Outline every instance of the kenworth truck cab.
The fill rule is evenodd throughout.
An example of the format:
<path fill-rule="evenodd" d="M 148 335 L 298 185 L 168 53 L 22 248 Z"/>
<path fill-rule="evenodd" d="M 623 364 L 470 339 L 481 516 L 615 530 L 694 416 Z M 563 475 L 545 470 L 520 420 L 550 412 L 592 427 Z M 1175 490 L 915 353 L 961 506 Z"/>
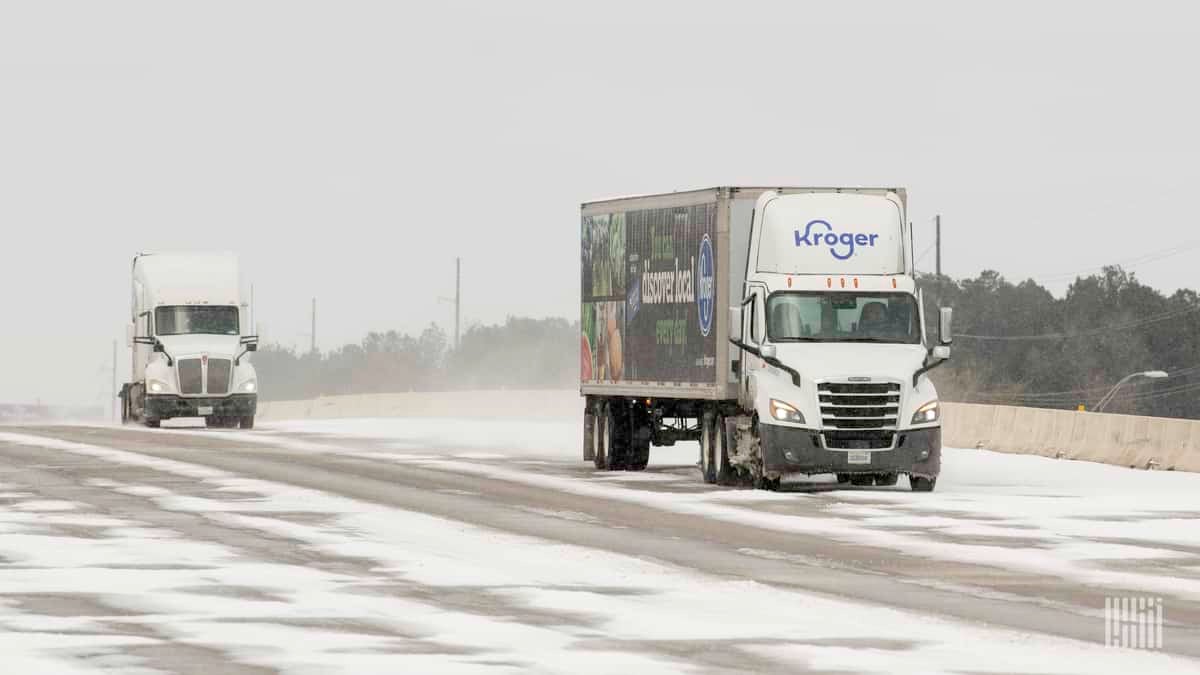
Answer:
<path fill-rule="evenodd" d="M 241 298 L 238 259 L 232 253 L 141 253 L 133 259 L 131 321 L 127 328 L 127 346 L 131 349 L 132 377 L 121 389 L 122 422 L 138 421 L 150 427 L 158 427 L 163 419 L 201 417 L 209 427 L 253 428 L 257 405 L 258 381 L 247 354 L 257 350 L 257 336 L 248 333 L 250 318 Z"/>
<path fill-rule="evenodd" d="M 584 401 L 583 458 L 603 470 L 643 470 L 653 447 L 699 440 L 701 474 L 706 482 L 776 488 L 786 474 L 835 474 L 841 483 L 893 486 L 904 473 L 915 491 L 933 490 L 940 470 L 941 425 L 938 395 L 926 373 L 950 357 L 950 309 L 939 310 L 937 339 L 926 334 L 923 303 L 914 278 L 912 240 L 903 188 L 833 187 L 718 187 L 599 200 L 581 204 L 581 391 Z"/>

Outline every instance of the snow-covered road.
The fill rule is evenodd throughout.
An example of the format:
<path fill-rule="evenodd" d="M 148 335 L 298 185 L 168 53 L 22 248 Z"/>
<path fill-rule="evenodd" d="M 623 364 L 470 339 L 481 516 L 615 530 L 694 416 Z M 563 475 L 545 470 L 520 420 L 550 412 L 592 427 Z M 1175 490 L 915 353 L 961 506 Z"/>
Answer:
<path fill-rule="evenodd" d="M 1200 671 L 1200 475 L 1144 471 L 975 450 L 947 450 L 937 493 L 913 494 L 903 480 L 897 488 L 837 488 L 823 479 L 788 483 L 781 494 L 707 486 L 698 479 L 694 444 L 656 450 L 646 473 L 597 473 L 578 459 L 579 427 L 573 422 L 390 419 L 273 424 L 254 432 L 71 426 L 0 429 L 0 645 L 8 672 L 352 673 L 399 672 L 873 672 L 1180 673 Z M 1162 597 L 1165 622 L 1162 651 L 1105 648 L 1106 597 Z"/>

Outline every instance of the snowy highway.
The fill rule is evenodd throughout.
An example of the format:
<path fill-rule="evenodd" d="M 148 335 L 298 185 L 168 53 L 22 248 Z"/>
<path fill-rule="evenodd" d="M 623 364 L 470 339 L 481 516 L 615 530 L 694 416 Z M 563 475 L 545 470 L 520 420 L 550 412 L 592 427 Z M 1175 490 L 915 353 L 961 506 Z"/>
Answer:
<path fill-rule="evenodd" d="M 1129 469 L 976 450 L 947 450 L 936 493 L 912 494 L 903 478 L 896 488 L 839 488 L 821 479 L 786 483 L 780 493 L 713 487 L 699 481 L 694 444 L 656 450 L 646 472 L 597 472 L 579 459 L 578 422 L 388 419 L 263 424 L 258 431 L 88 426 L 0 427 L 0 647 L 9 673 L 715 672 L 1184 673 L 1200 671 L 1200 474 Z M 1165 620 L 1163 648 L 1155 651 L 1105 648 L 1105 598 L 1162 597 Z"/>

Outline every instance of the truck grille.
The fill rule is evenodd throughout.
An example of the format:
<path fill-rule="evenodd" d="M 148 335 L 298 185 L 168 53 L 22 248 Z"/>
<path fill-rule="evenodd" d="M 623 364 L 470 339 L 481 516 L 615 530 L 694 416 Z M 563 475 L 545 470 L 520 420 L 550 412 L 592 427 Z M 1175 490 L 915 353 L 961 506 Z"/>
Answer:
<path fill-rule="evenodd" d="M 818 384 L 818 395 L 822 419 L 822 426 L 826 447 L 842 449 L 883 449 L 891 447 L 898 427 L 901 384 L 886 382 L 872 383 L 826 382 Z"/>
<path fill-rule="evenodd" d="M 180 359 L 178 362 L 178 371 L 180 391 L 181 394 L 197 394 L 204 393 L 202 389 L 203 383 L 202 368 L 200 359 Z"/>
<path fill-rule="evenodd" d="M 207 394 L 227 394 L 230 386 L 231 366 L 231 360 L 227 359 L 221 359 L 211 358 L 208 361 L 207 380 Z"/>

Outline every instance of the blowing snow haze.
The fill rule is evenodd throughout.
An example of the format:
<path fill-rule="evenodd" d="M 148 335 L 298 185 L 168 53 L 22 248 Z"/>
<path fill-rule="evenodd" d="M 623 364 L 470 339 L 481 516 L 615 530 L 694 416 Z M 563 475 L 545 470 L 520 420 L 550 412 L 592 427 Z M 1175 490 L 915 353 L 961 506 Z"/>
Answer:
<path fill-rule="evenodd" d="M 1011 279 L 1035 278 L 1058 294 L 1079 274 L 1120 262 L 1163 293 L 1196 285 L 1192 190 L 1200 181 L 1200 100 L 1190 82 L 1200 58 L 1196 9 L 1184 4 L 1009 3 L 988 7 L 958 3 L 850 4 L 658 3 L 216 3 L 182 6 L 147 3 L 6 3 L 0 11 L 0 217 L 6 237 L 0 262 L 9 361 L 0 380 L 0 402 L 100 403 L 109 396 L 112 340 L 119 340 L 119 377 L 130 370 L 124 340 L 131 260 L 138 251 L 203 249 L 238 251 L 266 343 L 308 345 L 310 298 L 318 298 L 318 346 L 329 350 L 379 330 L 418 333 L 432 321 L 453 328 L 454 261 L 462 257 L 463 322 L 497 323 L 510 316 L 578 318 L 579 203 L 601 197 L 718 185 L 905 185 L 919 253 L 929 251 L 934 213 L 944 218 L 943 272 L 957 279 L 995 268 Z M 917 268 L 933 271 L 928 252 Z"/>

